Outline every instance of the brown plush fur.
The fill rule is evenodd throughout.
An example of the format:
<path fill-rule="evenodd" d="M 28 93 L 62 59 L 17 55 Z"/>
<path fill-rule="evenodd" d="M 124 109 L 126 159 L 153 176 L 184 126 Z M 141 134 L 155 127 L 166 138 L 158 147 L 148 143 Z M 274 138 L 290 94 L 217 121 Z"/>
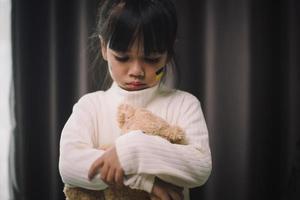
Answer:
<path fill-rule="evenodd" d="M 118 122 L 119 126 L 123 133 L 129 132 L 133 130 L 140 130 L 147 134 L 152 135 L 156 135 L 164 138 L 173 143 L 181 144 L 185 144 L 185 136 L 183 131 L 180 127 L 176 126 L 172 126 L 163 119 L 155 115 L 146 109 L 133 107 L 127 104 L 121 104 L 118 109 Z M 64 192 L 68 200 L 150 200 L 150 196 L 147 192 L 139 190 L 132 189 L 125 186 L 121 188 L 116 188 L 111 186 L 104 190 L 100 191 L 94 191 L 76 187 L 72 188 L 65 186 Z M 108 147 L 99 147 L 102 149 Z"/>
<path fill-rule="evenodd" d="M 155 115 L 151 112 L 143 108 L 137 108 L 127 104 L 120 104 L 118 112 L 118 118 L 119 126 L 124 134 L 133 130 L 140 130 L 147 134 L 152 135 L 156 135 L 164 138 L 168 140 L 172 143 L 183 144 L 185 143 L 185 136 L 183 131 L 180 127 L 171 125 L 160 117 Z"/>

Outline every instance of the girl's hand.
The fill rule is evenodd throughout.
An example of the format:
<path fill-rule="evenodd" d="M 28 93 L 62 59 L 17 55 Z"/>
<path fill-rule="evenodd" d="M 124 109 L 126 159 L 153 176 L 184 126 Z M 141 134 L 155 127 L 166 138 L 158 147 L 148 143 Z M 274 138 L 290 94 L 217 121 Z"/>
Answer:
<path fill-rule="evenodd" d="M 158 178 L 155 179 L 155 180 L 151 194 L 151 200 L 183 200 L 183 188 L 181 187 L 176 186 L 170 183 L 165 182 L 161 180 Z"/>
<path fill-rule="evenodd" d="M 95 160 L 91 167 L 90 168 L 88 173 L 88 177 L 91 181 L 99 172 L 101 178 L 105 183 L 109 185 L 114 184 L 121 186 L 123 185 L 123 180 L 124 172 L 120 164 L 117 154 L 115 146 L 109 148 L 102 156 Z"/>

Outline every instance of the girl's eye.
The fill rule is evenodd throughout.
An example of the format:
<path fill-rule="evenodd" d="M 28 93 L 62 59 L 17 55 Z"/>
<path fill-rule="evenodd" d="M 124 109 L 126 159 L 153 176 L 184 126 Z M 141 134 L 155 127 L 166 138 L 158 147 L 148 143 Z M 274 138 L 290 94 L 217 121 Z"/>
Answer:
<path fill-rule="evenodd" d="M 116 56 L 115 55 L 115 59 L 121 62 L 125 62 L 129 60 L 129 57 L 125 56 L 124 57 Z"/>
<path fill-rule="evenodd" d="M 158 58 L 146 58 L 148 57 L 144 58 L 144 60 L 148 63 L 152 63 L 150 64 L 154 63 L 158 63 L 160 60 L 159 56 Z"/>

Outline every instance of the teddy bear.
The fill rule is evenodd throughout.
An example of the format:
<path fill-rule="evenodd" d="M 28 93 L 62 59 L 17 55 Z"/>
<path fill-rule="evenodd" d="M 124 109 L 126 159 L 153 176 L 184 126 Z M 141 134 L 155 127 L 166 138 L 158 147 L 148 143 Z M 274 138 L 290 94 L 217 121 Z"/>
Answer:
<path fill-rule="evenodd" d="M 181 144 L 185 144 L 185 136 L 183 130 L 178 126 L 172 126 L 162 118 L 153 114 L 153 113 L 146 109 L 134 107 L 128 104 L 121 104 L 118 108 L 118 120 L 119 126 L 123 133 L 127 133 L 133 130 L 140 130 L 146 134 L 159 136 L 164 138 L 172 143 Z"/>
<path fill-rule="evenodd" d="M 145 108 L 135 107 L 131 105 L 127 104 L 122 104 L 118 107 L 117 114 L 117 119 L 118 125 L 123 135 L 131 131 L 136 130 L 141 130 L 144 134 L 153 135 L 159 136 L 167 140 L 172 143 L 181 144 L 186 144 L 186 141 L 184 132 L 179 126 L 175 126 L 171 125 L 166 121 L 162 118 L 154 114 Z M 150 196 L 147 192 L 140 190 L 132 189 L 127 186 L 123 186 L 122 188 L 118 188 L 114 186 L 110 186 L 104 190 L 99 191 L 91 190 L 86 189 L 77 187 L 71 187 L 65 186 L 64 191 L 67 200 L 150 200 Z M 109 147 L 107 146 L 105 147 L 100 147 L 100 149 L 105 149 Z"/>

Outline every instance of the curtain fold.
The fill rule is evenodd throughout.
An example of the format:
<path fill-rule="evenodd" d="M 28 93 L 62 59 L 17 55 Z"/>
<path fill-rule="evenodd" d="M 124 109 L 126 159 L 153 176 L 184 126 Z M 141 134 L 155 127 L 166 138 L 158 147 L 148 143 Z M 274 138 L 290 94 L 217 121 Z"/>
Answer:
<path fill-rule="evenodd" d="M 300 129 L 299 124 L 300 102 L 299 23 L 299 0 L 219 0 L 193 1 L 175 0 L 179 21 L 179 33 L 176 45 L 177 59 L 181 77 L 180 88 L 188 91 L 198 97 L 202 105 L 209 131 L 213 163 L 213 169 L 210 179 L 203 187 L 191 189 L 191 199 L 216 200 L 250 200 L 270 199 L 291 200 L 300 199 Z M 85 93 L 97 90 L 106 70 L 99 67 L 95 69 L 90 64 L 91 57 L 88 42 L 94 30 L 97 5 L 97 0 L 82 1 L 36 0 L 12 0 L 13 75 L 14 73 L 16 128 L 12 137 L 10 173 L 12 191 L 16 200 L 33 200 L 38 199 L 61 200 L 65 198 L 62 192 L 63 185 L 58 172 L 59 140 L 61 131 L 72 110 L 73 104 Z"/>
<path fill-rule="evenodd" d="M 16 199 L 32 200 L 37 199 L 64 199 L 62 191 L 63 186 L 58 171 L 59 139 L 62 128 L 70 114 L 73 105 L 83 93 L 88 92 L 87 73 L 87 61 L 85 53 L 90 28 L 94 22 L 88 18 L 94 18 L 96 1 L 38 1 L 32 0 L 27 1 L 13 0 L 13 24 L 14 68 L 14 76 L 16 105 L 15 109 L 16 117 L 16 128 L 13 137 L 15 151 L 11 154 L 12 160 L 11 179 L 13 192 Z"/>
<path fill-rule="evenodd" d="M 9 163 L 5 161 L 8 159 L 9 153 L 9 142 L 11 133 L 14 127 L 14 119 L 11 110 L 11 100 L 10 98 L 12 94 L 12 67 L 11 36 L 11 32 L 10 28 L 11 24 L 11 15 L 10 17 L 11 9 L 11 2 L 8 0 L 2 0 L 0 3 L 0 22 L 1 26 L 0 39 L 0 89 L 0 134 L 0 172 L 1 176 L 0 183 L 0 199 L 8 199 L 10 194 L 9 193 L 9 177 L 8 175 Z"/>
<path fill-rule="evenodd" d="M 285 193 L 281 194 L 283 199 L 290 199 L 294 200 L 299 199 L 300 195 L 300 126 L 299 120 L 300 118 L 300 61 L 299 53 L 300 51 L 300 26 L 299 28 L 300 20 L 299 13 L 300 9 L 300 5 L 299 1 L 289 1 L 287 8 L 288 20 L 287 24 L 288 30 L 287 41 L 288 45 L 287 54 L 287 70 L 288 76 L 287 83 L 288 85 L 286 97 L 286 107 L 287 119 L 286 130 L 288 137 L 283 137 L 283 146 L 287 147 L 283 151 L 282 155 L 285 159 L 281 166 L 281 167 L 284 172 L 281 177 L 283 181 L 284 185 L 283 184 Z"/>

